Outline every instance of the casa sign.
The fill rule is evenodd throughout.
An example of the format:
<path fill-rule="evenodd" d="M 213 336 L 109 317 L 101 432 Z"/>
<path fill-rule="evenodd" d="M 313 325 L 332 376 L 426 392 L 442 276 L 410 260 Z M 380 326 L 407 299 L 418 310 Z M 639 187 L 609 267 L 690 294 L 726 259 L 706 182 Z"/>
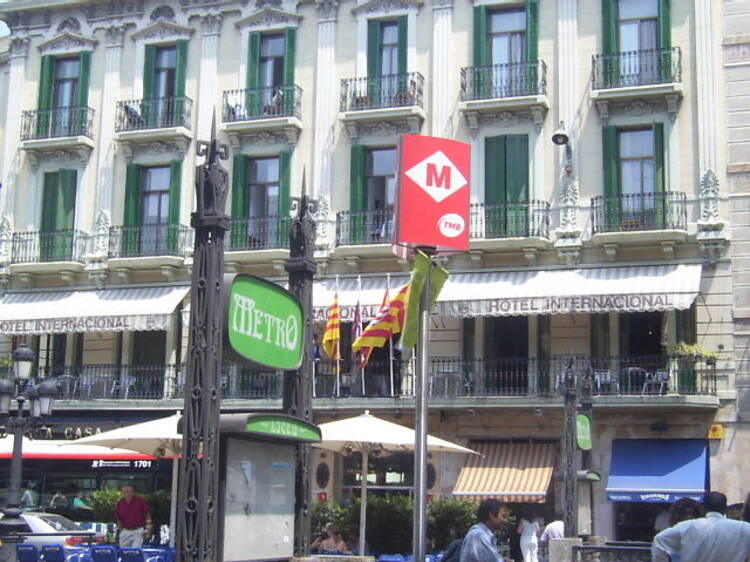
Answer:
<path fill-rule="evenodd" d="M 302 307 L 297 299 L 290 293 L 281 287 L 262 278 L 250 275 L 239 274 L 225 281 L 225 299 L 224 349 L 228 359 L 241 363 L 283 370 L 297 369 L 301 365 L 304 343 L 304 328 Z"/>

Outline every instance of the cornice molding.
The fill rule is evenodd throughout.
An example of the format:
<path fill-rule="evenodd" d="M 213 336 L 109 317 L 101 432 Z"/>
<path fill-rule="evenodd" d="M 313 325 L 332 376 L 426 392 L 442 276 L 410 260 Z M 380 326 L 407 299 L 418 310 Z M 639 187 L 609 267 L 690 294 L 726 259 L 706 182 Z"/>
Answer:
<path fill-rule="evenodd" d="M 136 41 L 141 40 L 148 42 L 156 42 L 171 41 L 183 39 L 189 39 L 195 30 L 191 27 L 184 26 L 171 22 L 163 20 L 158 20 L 157 22 L 142 29 L 131 35 L 131 39 Z"/>
<path fill-rule="evenodd" d="M 300 15 L 271 7 L 267 6 L 235 22 L 235 26 L 241 30 L 245 29 L 254 30 L 276 29 L 286 27 L 297 27 L 303 18 Z"/>
<path fill-rule="evenodd" d="M 400 14 L 404 14 L 411 9 L 418 9 L 423 3 L 418 0 L 369 0 L 352 9 L 352 13 L 358 15 L 362 14 L 376 16 L 382 16 Z"/>
<path fill-rule="evenodd" d="M 337 0 L 320 0 L 315 3 L 318 11 L 318 22 L 336 21 L 338 13 L 339 1 Z"/>
<path fill-rule="evenodd" d="M 51 39 L 40 44 L 36 47 L 42 55 L 46 55 L 80 51 L 85 50 L 94 50 L 98 41 L 68 31 L 56 36 Z"/>

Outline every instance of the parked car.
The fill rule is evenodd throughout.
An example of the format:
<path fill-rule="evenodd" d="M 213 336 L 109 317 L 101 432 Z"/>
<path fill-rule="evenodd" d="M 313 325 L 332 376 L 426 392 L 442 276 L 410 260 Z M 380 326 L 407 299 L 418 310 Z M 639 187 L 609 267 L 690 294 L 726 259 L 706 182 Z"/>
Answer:
<path fill-rule="evenodd" d="M 26 527 L 19 532 L 39 534 L 36 536 L 27 536 L 24 542 L 40 546 L 48 544 L 56 544 L 68 546 L 92 542 L 99 543 L 104 541 L 104 535 L 89 532 L 79 525 L 66 517 L 58 514 L 39 512 L 23 512 L 20 517 L 26 522 Z M 0 513 L 0 519 L 2 519 L 2 513 Z"/>

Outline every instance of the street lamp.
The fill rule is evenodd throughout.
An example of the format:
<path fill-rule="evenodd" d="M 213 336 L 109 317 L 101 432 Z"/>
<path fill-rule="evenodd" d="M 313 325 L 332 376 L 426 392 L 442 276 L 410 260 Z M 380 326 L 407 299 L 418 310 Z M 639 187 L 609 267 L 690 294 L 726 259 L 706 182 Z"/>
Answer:
<path fill-rule="evenodd" d="M 28 346 L 22 342 L 12 354 L 14 366 L 14 380 L 0 379 L 0 417 L 3 421 L 0 427 L 0 435 L 4 437 L 11 433 L 14 437 L 12 457 L 6 504 L 2 510 L 3 516 L 0 520 L 0 533 L 4 544 L 9 543 L 4 560 L 15 560 L 15 544 L 19 530 L 25 529 L 25 523 L 20 517 L 23 435 L 43 426 L 52 411 L 54 399 L 58 391 L 56 379 L 47 379 L 37 385 L 33 384 L 32 373 L 36 356 Z M 16 412 L 11 414 L 11 403 L 16 401 Z M 28 401 L 28 415 L 24 417 L 24 404 Z"/>

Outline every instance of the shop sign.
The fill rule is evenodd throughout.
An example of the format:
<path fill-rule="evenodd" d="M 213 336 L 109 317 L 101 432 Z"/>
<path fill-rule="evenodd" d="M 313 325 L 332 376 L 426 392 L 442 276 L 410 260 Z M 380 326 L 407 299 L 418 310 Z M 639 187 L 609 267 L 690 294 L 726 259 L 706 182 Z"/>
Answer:
<path fill-rule="evenodd" d="M 150 331 L 166 329 L 168 315 L 158 314 L 150 315 L 84 316 L 69 318 L 28 319 L 0 321 L 0 334 L 16 335 L 31 334 L 88 332 Z"/>
<path fill-rule="evenodd" d="M 577 442 L 579 449 L 587 451 L 592 449 L 591 421 L 588 415 L 580 413 L 576 415 L 576 422 Z"/>
<path fill-rule="evenodd" d="M 470 144 L 448 139 L 418 135 L 402 135 L 399 146 L 399 165 L 394 236 L 393 243 L 400 247 L 430 246 L 455 250 L 469 250 Z"/>
<path fill-rule="evenodd" d="M 286 416 L 260 414 L 249 416 L 246 425 L 246 431 L 268 437 L 275 437 L 285 439 L 301 440 L 318 442 L 321 438 L 321 434 L 319 428 L 302 420 Z"/>
<path fill-rule="evenodd" d="M 224 331 L 225 344 L 224 348 L 228 359 L 247 364 L 253 364 L 274 369 L 291 370 L 298 368 L 302 360 L 304 340 L 304 327 L 302 307 L 297 299 L 289 292 L 277 285 L 259 277 L 243 274 L 239 274 L 225 282 L 225 303 L 226 309 Z"/>

